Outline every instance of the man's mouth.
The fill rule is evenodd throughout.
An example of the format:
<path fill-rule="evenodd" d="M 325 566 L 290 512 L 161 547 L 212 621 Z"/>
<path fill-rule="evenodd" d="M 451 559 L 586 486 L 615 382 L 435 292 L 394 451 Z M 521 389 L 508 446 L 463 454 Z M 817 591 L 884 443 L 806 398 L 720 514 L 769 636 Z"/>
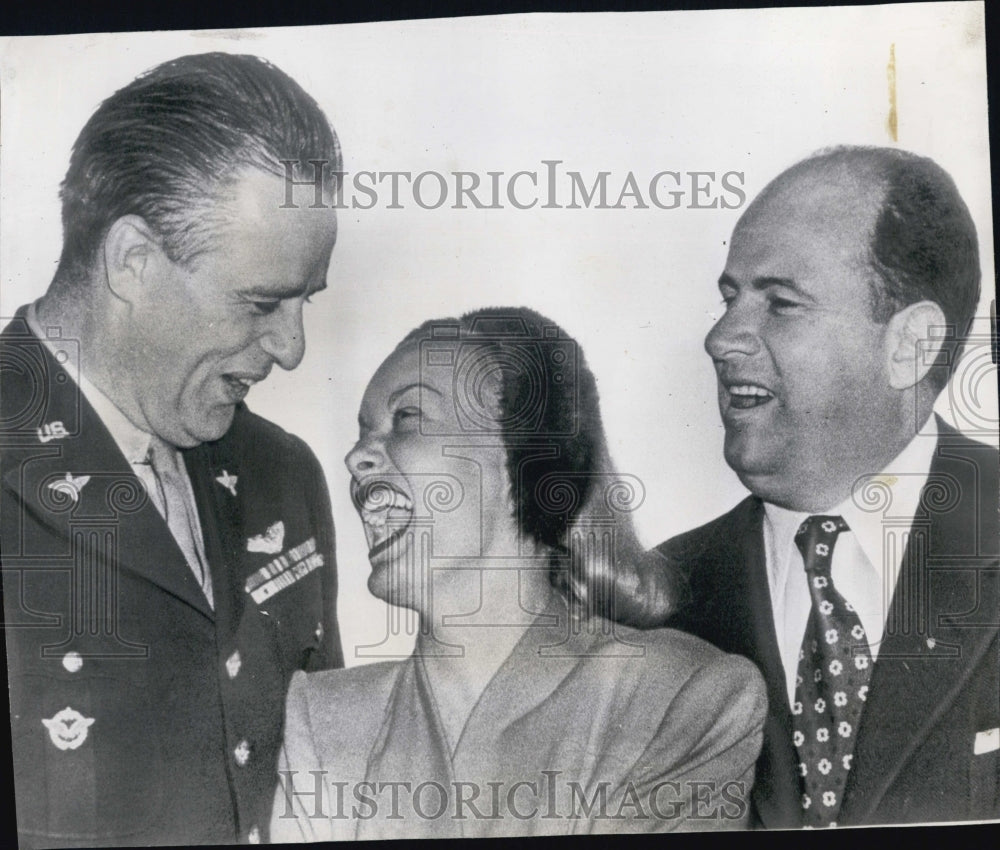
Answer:
<path fill-rule="evenodd" d="M 373 480 L 359 484 L 352 481 L 351 493 L 352 498 L 362 520 L 369 547 L 369 560 L 390 548 L 405 533 L 413 518 L 413 501 L 407 494 L 384 480 Z"/>
<path fill-rule="evenodd" d="M 244 399 L 252 387 L 266 376 L 254 376 L 246 374 L 227 373 L 222 375 L 222 379 L 227 388 L 228 393 L 234 404 Z"/>
<path fill-rule="evenodd" d="M 774 397 L 772 392 L 760 385 L 748 383 L 740 384 L 724 384 L 725 388 L 728 394 L 730 408 L 742 410 L 761 406 L 771 401 Z"/>

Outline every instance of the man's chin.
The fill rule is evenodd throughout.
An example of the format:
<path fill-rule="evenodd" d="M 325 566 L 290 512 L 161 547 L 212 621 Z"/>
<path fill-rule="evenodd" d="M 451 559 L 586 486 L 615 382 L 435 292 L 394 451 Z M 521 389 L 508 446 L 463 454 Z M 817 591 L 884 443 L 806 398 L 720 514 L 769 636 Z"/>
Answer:
<path fill-rule="evenodd" d="M 406 585 L 388 564 L 373 567 L 367 581 L 368 590 L 373 596 L 390 605 L 416 610 L 410 597 L 409 589 Z"/>
<path fill-rule="evenodd" d="M 160 435 L 179 447 L 186 448 L 221 439 L 231 427 L 235 413 L 235 406 L 227 406 L 223 408 L 214 408 L 210 414 L 183 420 L 178 423 L 176 439 L 171 439 L 165 435 Z"/>
<path fill-rule="evenodd" d="M 784 500 L 787 487 L 786 477 L 783 473 L 780 458 L 766 457 L 759 450 L 755 451 L 744 443 L 734 445 L 727 436 L 724 452 L 725 460 L 741 482 L 750 492 L 766 501 L 777 504 Z"/>

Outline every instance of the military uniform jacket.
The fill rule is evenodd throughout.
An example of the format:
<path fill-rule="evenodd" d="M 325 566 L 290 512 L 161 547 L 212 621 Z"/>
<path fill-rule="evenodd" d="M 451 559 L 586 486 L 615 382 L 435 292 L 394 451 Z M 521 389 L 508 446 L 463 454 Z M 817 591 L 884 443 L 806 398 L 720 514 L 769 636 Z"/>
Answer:
<path fill-rule="evenodd" d="M 279 764 L 282 786 L 277 790 L 271 832 L 273 842 L 403 838 L 481 837 L 740 828 L 749 815 L 748 798 L 766 710 L 763 681 L 746 659 L 724 655 L 702 641 L 673 630 L 637 631 L 596 618 L 567 629 L 567 606 L 558 598 L 533 622 L 479 697 L 457 742 L 449 744 L 420 653 L 435 649 L 422 639 L 410 660 L 295 676 L 289 692 L 285 744 Z"/>
<path fill-rule="evenodd" d="M 915 518 L 894 519 L 887 490 L 876 486 L 868 491 L 873 507 L 883 512 L 887 537 L 905 549 L 860 725 L 838 824 L 847 825 L 992 819 L 1000 817 L 1000 534 L 998 530 L 998 453 L 992 447 L 966 438 L 939 420 L 940 438 Z M 768 829 L 801 825 L 800 787 L 784 673 L 773 623 L 763 539 L 764 503 L 752 496 L 715 521 L 667 541 L 658 548 L 687 574 L 692 594 L 670 623 L 753 660 L 766 677 L 770 705 L 753 797 L 755 823 Z"/>
<path fill-rule="evenodd" d="M 2 426 L 0 533 L 17 823 L 21 847 L 226 843 L 266 839 L 287 686 L 293 671 L 342 666 L 337 624 L 333 527 L 327 489 L 317 460 L 302 442 L 239 405 L 230 431 L 218 441 L 183 452 L 196 500 L 214 591 L 214 610 L 210 607 L 172 535 L 129 464 L 73 380 L 19 317 L 0 335 Z"/>

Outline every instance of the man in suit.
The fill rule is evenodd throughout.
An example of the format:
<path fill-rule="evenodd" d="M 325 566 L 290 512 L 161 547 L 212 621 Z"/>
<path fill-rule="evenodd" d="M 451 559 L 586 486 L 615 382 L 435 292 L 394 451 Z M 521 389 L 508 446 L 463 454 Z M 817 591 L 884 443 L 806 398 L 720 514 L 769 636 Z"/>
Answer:
<path fill-rule="evenodd" d="M 980 270 L 974 224 L 950 177 L 929 159 L 892 149 L 846 147 L 820 153 L 780 174 L 747 209 L 736 226 L 719 286 L 727 309 L 705 340 L 717 372 L 726 460 L 752 494 L 724 516 L 658 546 L 689 578 L 690 596 L 670 623 L 756 661 L 767 681 L 770 707 L 753 796 L 755 822 L 765 828 L 997 818 L 1000 814 L 1000 690 L 997 450 L 961 435 L 933 414 L 933 406 L 958 358 L 979 298 Z"/>
<path fill-rule="evenodd" d="M 87 846 L 258 842 L 266 837 L 287 685 L 294 671 L 343 666 L 337 624 L 333 522 L 323 472 L 306 444 L 247 410 L 243 397 L 274 365 L 293 370 L 304 356 L 302 306 L 325 285 L 337 224 L 329 205 L 297 205 L 286 190 L 318 173 L 308 196 L 330 198 L 341 155 L 336 137 L 315 101 L 283 72 L 256 57 L 203 53 L 158 65 L 111 96 L 98 108 L 77 139 L 62 188 L 64 243 L 58 269 L 44 297 L 19 310 L 0 338 L 2 426 L 2 568 L 17 820 L 20 846 Z"/>

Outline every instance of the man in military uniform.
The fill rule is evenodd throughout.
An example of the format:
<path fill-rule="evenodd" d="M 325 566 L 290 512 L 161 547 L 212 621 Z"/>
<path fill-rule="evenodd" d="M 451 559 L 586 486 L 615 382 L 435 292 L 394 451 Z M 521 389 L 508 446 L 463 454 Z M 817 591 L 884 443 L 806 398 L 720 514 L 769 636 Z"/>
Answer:
<path fill-rule="evenodd" d="M 295 670 L 342 666 L 337 624 L 333 525 L 326 486 L 316 458 L 301 441 L 248 411 L 243 398 L 275 365 L 293 370 L 304 354 L 302 310 L 311 295 L 323 289 L 337 229 L 329 204 L 297 205 L 285 195 L 291 181 L 316 180 L 306 193 L 331 199 L 341 158 L 336 137 L 315 101 L 285 74 L 257 57 L 206 53 L 165 62 L 103 102 L 78 137 L 62 189 L 64 244 L 56 274 L 43 298 L 19 311 L 0 337 L 3 585 L 18 833 L 21 846 L 139 845 L 253 842 L 266 838 L 287 681 Z"/>

